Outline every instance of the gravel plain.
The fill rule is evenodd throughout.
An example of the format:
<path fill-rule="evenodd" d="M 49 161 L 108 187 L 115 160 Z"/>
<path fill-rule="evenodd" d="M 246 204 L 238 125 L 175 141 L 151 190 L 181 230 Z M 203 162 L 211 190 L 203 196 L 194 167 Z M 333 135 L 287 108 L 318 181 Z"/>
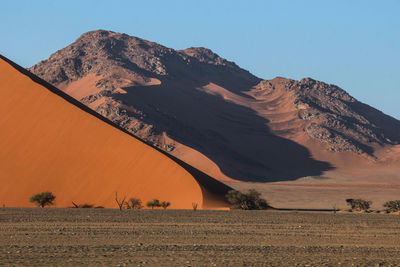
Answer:
<path fill-rule="evenodd" d="M 387 214 L 362 214 L 319 212 L 247 211 L 204 211 L 178 210 L 134 210 L 94 209 L 28 208 L 0 208 L 0 266 L 75 266 L 79 265 L 132 266 L 352 266 L 400 266 L 400 216 Z"/>

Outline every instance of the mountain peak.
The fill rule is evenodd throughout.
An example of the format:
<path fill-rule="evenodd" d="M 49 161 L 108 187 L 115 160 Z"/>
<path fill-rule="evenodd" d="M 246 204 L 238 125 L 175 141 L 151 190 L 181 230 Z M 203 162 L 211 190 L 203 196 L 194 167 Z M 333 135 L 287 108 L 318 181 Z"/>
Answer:
<path fill-rule="evenodd" d="M 196 58 L 201 62 L 209 63 L 219 65 L 225 65 L 228 61 L 224 59 L 222 59 L 219 55 L 215 53 L 210 49 L 202 47 L 191 47 L 180 51 L 182 52 L 189 56 Z"/>
<path fill-rule="evenodd" d="M 95 30 L 84 33 L 75 41 L 79 43 L 79 42 L 90 43 L 97 42 L 101 40 L 118 40 L 124 42 L 132 43 L 134 44 L 139 43 L 153 44 L 157 44 L 140 38 L 135 36 L 131 36 L 124 33 L 119 33 L 107 30 L 99 29 L 100 30 Z"/>
<path fill-rule="evenodd" d="M 105 72 L 111 75 L 118 69 L 124 69 L 124 71 L 132 75 L 145 77 L 144 79 L 168 77 L 173 78 L 169 73 L 176 72 L 178 68 L 181 74 L 188 73 L 188 68 L 194 68 L 201 72 L 206 69 L 200 65 L 205 64 L 223 67 L 230 71 L 233 69 L 240 72 L 246 72 L 247 78 L 254 79 L 253 75 L 241 69 L 234 63 L 226 60 L 220 57 L 209 49 L 205 48 L 189 48 L 185 50 L 179 51 L 140 38 L 105 30 L 94 30 L 83 34 L 73 43 L 51 55 L 49 59 L 42 61 L 29 69 L 29 70 L 53 84 L 58 84 L 64 82 L 70 83 L 90 73 L 100 74 L 104 75 Z"/>
<path fill-rule="evenodd" d="M 85 38 L 89 36 L 94 37 L 108 36 L 113 34 L 117 34 L 117 33 L 112 31 L 101 29 L 99 29 L 97 30 L 88 31 L 88 32 L 82 34 L 78 39 L 83 38 Z"/>

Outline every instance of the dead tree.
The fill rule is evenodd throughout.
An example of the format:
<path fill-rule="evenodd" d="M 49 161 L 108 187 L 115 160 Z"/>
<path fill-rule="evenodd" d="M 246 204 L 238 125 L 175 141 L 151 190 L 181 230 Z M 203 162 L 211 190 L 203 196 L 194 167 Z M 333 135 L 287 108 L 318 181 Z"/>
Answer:
<path fill-rule="evenodd" d="M 115 194 L 115 201 L 116 201 L 118 206 L 121 211 L 125 203 L 126 196 L 123 197 L 122 200 L 119 200 L 118 195 L 117 191 Z"/>

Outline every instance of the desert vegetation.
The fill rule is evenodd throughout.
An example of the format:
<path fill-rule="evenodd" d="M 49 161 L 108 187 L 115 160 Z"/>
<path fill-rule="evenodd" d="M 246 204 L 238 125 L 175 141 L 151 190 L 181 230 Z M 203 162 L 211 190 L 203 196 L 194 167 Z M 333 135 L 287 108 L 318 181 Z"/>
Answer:
<path fill-rule="evenodd" d="M 266 209 L 271 208 L 265 199 L 261 198 L 261 193 L 253 189 L 251 189 L 247 191 L 249 192 L 243 193 L 242 192 L 235 190 L 231 190 L 227 193 L 226 198 L 229 203 L 230 203 L 231 207 L 231 209 L 254 210 L 262 210 Z"/>
<path fill-rule="evenodd" d="M 34 203 L 38 206 L 42 208 L 43 208 L 46 206 L 53 205 L 56 197 L 52 192 L 46 191 L 44 192 L 38 193 L 31 196 L 30 201 L 30 202 Z"/>
<path fill-rule="evenodd" d="M 115 200 L 119 208 L 119 210 L 122 210 L 125 204 L 126 195 L 125 197 L 124 195 L 124 197 L 120 199 L 118 196 L 118 192 L 116 192 L 115 195 Z"/>
<path fill-rule="evenodd" d="M 392 200 L 387 202 L 384 204 L 384 208 L 385 207 L 387 212 L 395 212 L 400 211 L 400 200 Z"/>
<path fill-rule="evenodd" d="M 346 199 L 346 203 L 350 206 L 352 210 L 362 211 L 366 211 L 369 210 L 372 203 L 373 202 L 361 199 L 355 199 L 349 198 L 351 199 Z"/>
<path fill-rule="evenodd" d="M 96 206 L 92 204 L 87 203 L 79 204 L 76 203 L 72 201 L 73 206 L 71 207 L 74 208 L 105 208 L 102 206 Z"/>
<path fill-rule="evenodd" d="M 123 198 L 118 197 L 118 193 L 116 192 L 115 196 L 115 200 L 120 210 L 124 209 L 131 209 L 133 210 L 138 209 L 143 209 L 142 200 L 138 198 L 132 197 L 128 200 L 126 200 L 126 196 L 122 197 Z M 158 199 L 154 198 L 146 203 L 147 207 L 152 209 L 160 207 L 164 209 L 166 209 L 172 204 L 168 201 L 161 201 Z"/>
<path fill-rule="evenodd" d="M 131 198 L 124 204 L 126 204 L 126 208 L 129 209 L 140 209 L 144 206 L 142 206 L 142 202 L 141 199 L 137 198 Z"/>
<path fill-rule="evenodd" d="M 86 203 L 82 204 L 78 204 L 72 201 L 73 207 L 74 208 L 94 208 L 94 206 L 95 205 Z"/>
<path fill-rule="evenodd" d="M 160 207 L 161 205 L 160 201 L 157 199 L 153 199 L 149 201 L 146 204 L 146 206 L 152 208 L 150 209 L 154 209 L 156 207 Z"/>
<path fill-rule="evenodd" d="M 192 206 L 193 211 L 197 211 L 198 205 L 198 203 L 194 202 L 193 201 Z"/>
<path fill-rule="evenodd" d="M 260 210 L 273 209 L 265 199 L 261 198 L 261 193 L 260 193 L 254 189 L 251 189 L 246 192 L 241 192 L 237 190 L 230 190 L 225 196 L 227 201 L 230 205 L 230 209 L 253 210 Z M 342 211 L 354 212 L 353 211 L 381 213 L 384 211 L 387 213 L 391 213 L 400 212 L 400 200 L 391 200 L 384 203 L 383 206 L 386 210 L 371 210 L 372 201 L 356 198 L 349 198 L 345 200 L 350 209 Z M 133 197 L 126 200 L 126 196 L 120 197 L 118 195 L 118 191 L 115 194 L 115 200 L 118 206 L 119 210 L 128 209 L 136 210 L 144 207 L 141 199 Z M 47 206 L 53 205 L 56 197 L 52 192 L 47 191 L 35 194 L 30 197 L 30 202 L 34 203 L 39 207 L 43 208 Z M 167 209 L 172 204 L 168 201 L 161 201 L 154 197 L 152 200 L 146 202 L 146 207 L 153 209 L 158 208 Z M 73 201 L 71 208 L 80 208 L 84 209 L 91 208 L 105 208 L 102 206 L 97 206 L 87 203 L 79 204 Z M 198 202 L 192 202 L 192 210 L 197 212 L 198 206 Z M 332 211 L 336 213 L 340 211 L 334 203 Z"/>
<path fill-rule="evenodd" d="M 225 196 L 229 204 L 231 209 L 252 210 L 260 210 L 273 209 L 265 199 L 261 198 L 261 193 L 260 193 L 254 189 L 251 189 L 246 192 L 241 192 L 237 190 L 230 190 Z M 391 213 L 400 212 L 400 200 L 392 200 L 388 201 L 383 204 L 384 210 L 371 210 L 372 201 L 356 198 L 349 198 L 345 200 L 350 209 L 348 210 L 342 210 L 342 213 L 346 211 L 351 212 L 355 211 L 381 213 L 384 211 L 387 213 Z M 118 195 L 118 191 L 115 194 L 115 200 L 118 206 L 119 210 L 128 209 L 136 210 L 144 207 L 141 199 L 133 197 L 126 200 L 126 196 L 120 197 Z M 34 203 L 39 207 L 43 208 L 47 206 L 53 205 L 56 197 L 52 192 L 47 191 L 35 194 L 30 197 L 30 202 Z M 152 209 L 159 208 L 167 209 L 172 204 L 168 201 L 161 201 L 155 197 L 154 199 L 147 201 L 145 206 Z M 69 208 L 80 208 L 84 209 L 93 208 L 97 209 L 105 207 L 87 203 L 79 204 L 73 201 L 72 204 Z M 198 202 L 192 202 L 192 210 L 197 212 L 198 206 Z M 332 211 L 336 213 L 341 210 L 334 203 Z"/>
<path fill-rule="evenodd" d="M 170 206 L 170 202 L 166 201 L 162 201 L 164 202 L 161 202 L 160 206 L 164 209 L 166 209 Z"/>

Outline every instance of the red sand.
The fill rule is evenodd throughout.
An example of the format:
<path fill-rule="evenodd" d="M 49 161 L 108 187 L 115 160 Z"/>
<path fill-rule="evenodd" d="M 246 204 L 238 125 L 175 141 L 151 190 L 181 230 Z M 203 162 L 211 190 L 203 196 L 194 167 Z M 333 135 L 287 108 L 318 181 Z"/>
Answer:
<path fill-rule="evenodd" d="M 102 76 L 98 76 L 92 73 L 79 80 L 72 82 L 68 84 L 60 84 L 58 87 L 68 94 L 79 100 L 90 95 L 96 94 L 96 93 L 100 92 L 100 89 L 95 86 L 96 83 L 103 78 Z"/>

